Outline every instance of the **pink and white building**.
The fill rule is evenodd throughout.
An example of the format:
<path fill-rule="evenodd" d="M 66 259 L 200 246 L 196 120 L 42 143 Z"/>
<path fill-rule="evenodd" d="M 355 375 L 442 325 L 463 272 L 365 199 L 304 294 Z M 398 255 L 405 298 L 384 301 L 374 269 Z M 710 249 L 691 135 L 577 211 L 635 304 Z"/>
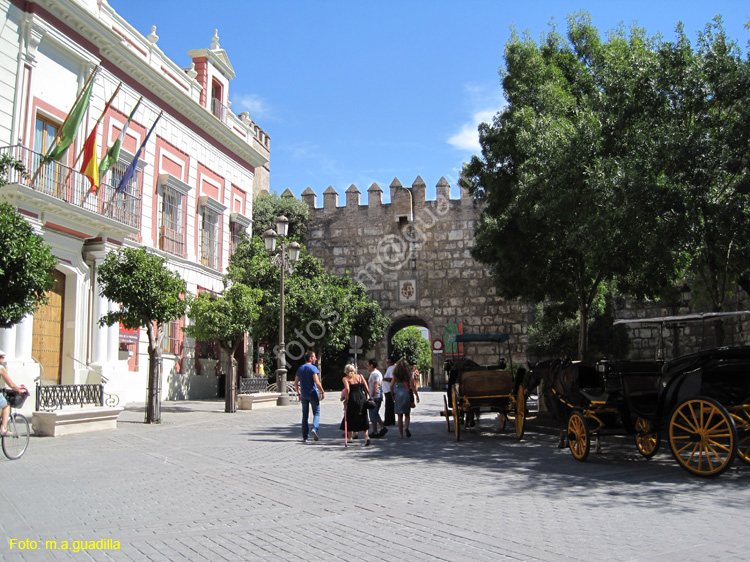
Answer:
<path fill-rule="evenodd" d="M 147 358 L 145 333 L 128 334 L 117 327 L 98 327 L 97 318 L 118 305 L 99 296 L 96 267 L 110 250 L 126 246 L 144 246 L 168 259 L 168 266 L 186 280 L 189 293 L 219 292 L 236 236 L 251 225 L 253 194 L 269 188 L 270 137 L 245 113 L 233 114 L 227 94 L 235 71 L 215 32 L 208 31 L 204 48 L 189 51 L 181 63 L 170 60 L 160 49 L 155 27 L 144 37 L 102 0 L 0 0 L 0 13 L 5 20 L 0 28 L 0 152 L 9 152 L 24 162 L 32 178 L 13 177 L 0 191 L 0 200 L 12 203 L 43 237 L 59 260 L 49 304 L 14 327 L 0 331 L 0 346 L 8 355 L 9 370 L 16 381 L 34 388 L 36 378 L 48 386 L 106 382 L 105 391 L 118 395 L 120 403 L 145 400 Z M 163 399 L 189 399 L 216 396 L 219 371 L 227 369 L 214 346 L 196 343 L 182 335 L 181 322 L 171 324 L 163 345 L 164 357 L 162 392 Z M 120 90 L 98 126 L 99 158 L 118 137 L 138 100 L 142 98 L 125 137 L 119 162 L 105 176 L 98 194 L 89 194 L 89 181 L 79 173 L 81 162 L 75 158 L 120 82 Z M 98 66 L 92 97 L 77 138 L 60 162 L 39 166 L 40 157 L 47 149 L 93 69 Z M 124 193 L 117 193 L 115 187 L 160 112 L 162 116 L 139 159 L 137 171 Z"/>

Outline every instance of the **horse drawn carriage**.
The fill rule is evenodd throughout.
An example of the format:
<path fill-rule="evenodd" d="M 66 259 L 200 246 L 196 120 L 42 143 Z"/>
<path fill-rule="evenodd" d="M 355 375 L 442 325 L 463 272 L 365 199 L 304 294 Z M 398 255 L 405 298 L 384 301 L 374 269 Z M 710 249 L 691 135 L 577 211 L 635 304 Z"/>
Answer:
<path fill-rule="evenodd" d="M 473 424 L 482 412 L 497 412 L 500 423 L 500 430 L 504 429 L 509 417 L 514 418 L 516 437 L 520 440 L 524 434 L 526 414 L 526 396 L 521 382 L 525 374 L 525 369 L 514 378 L 512 370 L 506 370 L 506 365 L 502 358 L 500 364 L 491 366 L 482 366 L 467 358 L 463 357 L 447 361 L 445 370 L 448 375 L 447 393 L 444 397 L 444 412 L 447 429 L 451 432 L 451 416 L 457 442 L 460 438 L 462 425 L 466 427 Z M 457 335 L 456 342 L 507 342 L 510 337 L 506 334 L 479 334 L 477 335 Z"/>
<path fill-rule="evenodd" d="M 600 436 L 622 434 L 634 436 L 635 444 L 642 455 L 649 458 L 658 452 L 662 438 L 666 439 L 677 463 L 691 474 L 703 477 L 718 476 L 730 467 L 735 457 L 750 465 L 750 347 L 725 347 L 698 352 L 667 361 L 602 361 L 595 363 L 553 361 L 537 365 L 529 373 L 526 383 L 530 386 L 544 380 L 555 399 L 552 403 L 561 431 L 561 446 L 566 438 L 573 457 L 584 462 L 590 454 L 592 436 L 598 442 Z"/>

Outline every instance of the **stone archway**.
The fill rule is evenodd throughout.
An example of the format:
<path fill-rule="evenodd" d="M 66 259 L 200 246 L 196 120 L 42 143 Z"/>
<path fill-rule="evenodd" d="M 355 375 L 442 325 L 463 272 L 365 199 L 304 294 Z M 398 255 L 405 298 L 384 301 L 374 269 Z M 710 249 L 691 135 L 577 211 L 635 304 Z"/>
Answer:
<path fill-rule="evenodd" d="M 393 351 L 392 338 L 402 329 L 412 326 L 424 327 L 429 331 L 430 335 L 427 339 L 431 342 L 432 334 L 432 329 L 428 323 L 417 315 L 407 315 L 396 319 L 392 322 L 387 335 L 387 357 L 391 357 Z M 423 373 L 425 382 L 428 380 L 432 383 L 432 378 L 429 373 Z M 435 362 L 433 356 L 433 373 L 438 372 L 435 368 Z"/>

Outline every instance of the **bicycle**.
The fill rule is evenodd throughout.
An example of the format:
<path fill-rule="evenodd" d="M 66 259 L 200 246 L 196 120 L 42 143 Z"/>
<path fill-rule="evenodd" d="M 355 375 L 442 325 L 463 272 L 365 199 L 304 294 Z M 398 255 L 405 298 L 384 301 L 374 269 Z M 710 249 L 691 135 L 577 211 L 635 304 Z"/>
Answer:
<path fill-rule="evenodd" d="M 11 412 L 7 424 L 7 434 L 2 436 L 2 451 L 9 460 L 17 460 L 23 455 L 28 446 L 30 438 L 30 429 L 28 419 L 23 415 L 13 411 L 13 409 L 22 407 L 29 393 L 22 393 L 9 389 L 1 389 L 11 407 Z"/>

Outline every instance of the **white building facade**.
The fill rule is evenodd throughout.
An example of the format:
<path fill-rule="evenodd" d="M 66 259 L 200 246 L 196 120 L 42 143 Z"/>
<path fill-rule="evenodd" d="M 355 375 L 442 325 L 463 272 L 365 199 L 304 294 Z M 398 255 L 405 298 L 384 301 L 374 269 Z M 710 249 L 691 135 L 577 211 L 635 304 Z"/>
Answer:
<path fill-rule="evenodd" d="M 145 400 L 148 362 L 146 330 L 130 334 L 116 326 L 98 327 L 98 318 L 119 306 L 99 296 L 96 269 L 109 251 L 123 247 L 145 247 L 168 259 L 168 267 L 185 279 L 189 293 L 222 292 L 222 280 L 238 233 L 251 227 L 253 193 L 268 189 L 270 137 L 245 114 L 236 115 L 229 109 L 228 92 L 234 71 L 215 31 L 208 48 L 189 51 L 183 68 L 168 58 L 159 48 L 155 27 L 147 37 L 135 30 L 103 0 L 0 0 L 0 11 L 5 20 L 0 30 L 0 153 L 8 152 L 25 164 L 29 178 L 13 177 L 0 191 L 0 200 L 12 203 L 44 239 L 59 260 L 49 303 L 14 327 L 0 330 L 0 348 L 7 353 L 9 372 L 18 384 L 71 385 L 106 382 L 105 392 L 116 395 L 121 403 Z M 217 345 L 195 343 L 181 333 L 182 320 L 170 325 L 163 344 L 162 399 L 196 399 L 216 396 L 220 372 L 226 372 L 228 358 L 219 356 Z M 140 100 L 123 142 L 119 162 L 105 174 L 98 193 L 90 193 L 90 182 L 80 173 L 82 145 L 99 119 L 97 143 L 99 159 L 114 142 Z M 40 165 L 41 156 L 47 150 L 93 70 L 97 67 L 91 100 L 74 143 L 58 163 Z M 122 193 L 114 189 L 159 115 L 158 121 L 140 157 L 135 174 Z M 104 107 L 120 85 L 107 112 Z M 28 400 L 25 409 L 34 409 L 33 400 Z"/>

